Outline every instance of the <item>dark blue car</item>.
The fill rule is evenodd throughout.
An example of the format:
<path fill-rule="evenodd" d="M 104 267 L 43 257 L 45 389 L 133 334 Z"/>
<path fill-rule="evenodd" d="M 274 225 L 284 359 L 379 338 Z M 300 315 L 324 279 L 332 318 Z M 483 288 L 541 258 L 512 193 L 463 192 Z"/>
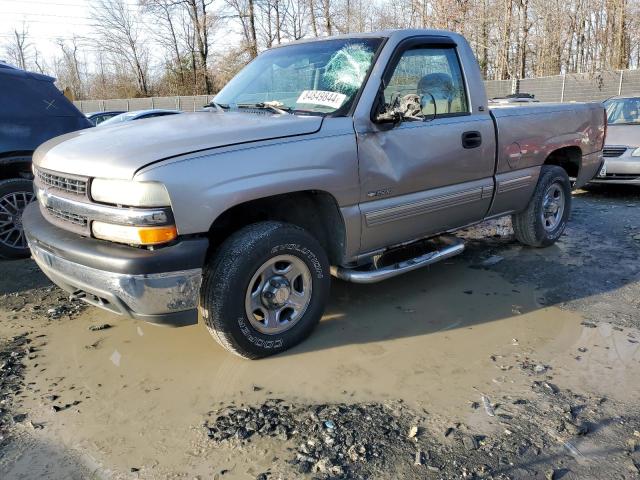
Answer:
<path fill-rule="evenodd" d="M 39 145 L 56 136 L 92 126 L 91 122 L 54 86 L 55 79 L 44 75 L 28 72 L 0 63 L 0 257 L 13 258 L 28 256 L 29 252 L 22 230 L 21 215 L 25 206 L 34 199 L 32 184 L 31 161 L 32 154 Z"/>

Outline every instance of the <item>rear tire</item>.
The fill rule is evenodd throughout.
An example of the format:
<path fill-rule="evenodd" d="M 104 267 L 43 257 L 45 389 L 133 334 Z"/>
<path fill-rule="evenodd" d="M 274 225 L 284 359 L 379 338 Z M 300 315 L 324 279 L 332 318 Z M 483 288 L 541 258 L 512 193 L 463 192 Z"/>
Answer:
<path fill-rule="evenodd" d="M 570 216 L 571 206 L 571 184 L 566 171 L 561 167 L 550 165 L 544 165 L 541 169 L 540 176 L 532 197 L 526 209 L 522 212 L 512 215 L 512 223 L 516 239 L 523 244 L 535 247 L 544 247 L 552 245 L 561 236 L 565 229 Z"/>
<path fill-rule="evenodd" d="M 30 256 L 30 252 L 28 248 L 22 227 L 22 213 L 25 207 L 34 200 L 33 187 L 32 181 L 27 179 L 18 178 L 0 181 L 0 257 L 9 259 L 26 258 Z"/>
<path fill-rule="evenodd" d="M 272 355 L 290 348 L 305 339 L 312 331 L 322 316 L 328 296 L 330 284 L 329 264 L 325 252 L 316 240 L 304 230 L 291 224 L 268 221 L 247 226 L 230 236 L 221 246 L 205 268 L 200 296 L 200 306 L 203 319 L 211 334 L 225 349 L 244 358 L 255 359 Z"/>

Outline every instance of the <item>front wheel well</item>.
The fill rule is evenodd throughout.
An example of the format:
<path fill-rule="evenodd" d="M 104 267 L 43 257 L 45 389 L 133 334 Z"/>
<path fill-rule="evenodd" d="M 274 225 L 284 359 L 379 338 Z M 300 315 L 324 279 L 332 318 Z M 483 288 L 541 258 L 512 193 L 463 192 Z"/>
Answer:
<path fill-rule="evenodd" d="M 18 152 L 6 152 L 0 155 L 0 180 L 5 180 L 15 178 L 32 178 L 31 163 L 32 165 L 32 152 L 26 151 L 20 151 Z"/>
<path fill-rule="evenodd" d="M 544 163 L 546 165 L 555 165 L 563 168 L 571 179 L 576 179 L 578 176 L 582 159 L 582 152 L 580 148 L 576 146 L 571 146 L 569 147 L 565 147 L 552 151 L 547 157 Z"/>
<path fill-rule="evenodd" d="M 331 194 L 323 191 L 312 190 L 281 194 L 253 200 L 231 207 L 220 215 L 211 226 L 209 231 L 210 245 L 210 252 L 215 251 L 225 239 L 229 237 L 232 233 L 247 225 L 267 220 L 280 221 L 293 224 L 303 228 L 316 238 L 326 252 L 331 264 L 340 264 L 343 259 L 345 243 L 345 225 L 336 200 Z"/>

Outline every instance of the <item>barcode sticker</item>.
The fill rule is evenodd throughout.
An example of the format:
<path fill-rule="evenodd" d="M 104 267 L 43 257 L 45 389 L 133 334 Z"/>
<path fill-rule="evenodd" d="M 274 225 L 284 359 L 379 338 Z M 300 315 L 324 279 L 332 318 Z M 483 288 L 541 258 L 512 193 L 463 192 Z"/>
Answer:
<path fill-rule="evenodd" d="M 335 92 L 316 90 L 304 90 L 300 95 L 296 102 L 299 104 L 311 104 L 325 106 L 338 109 L 344 102 L 347 96 L 343 94 Z"/>

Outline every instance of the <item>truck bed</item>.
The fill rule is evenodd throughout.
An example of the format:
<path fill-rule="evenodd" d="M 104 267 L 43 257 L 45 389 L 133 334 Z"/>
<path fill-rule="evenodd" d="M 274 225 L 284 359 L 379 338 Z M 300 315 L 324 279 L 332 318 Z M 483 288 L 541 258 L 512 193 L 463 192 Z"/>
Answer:
<path fill-rule="evenodd" d="M 489 107 L 496 126 L 497 140 L 497 156 L 496 175 L 515 170 L 523 169 L 543 164 L 550 153 L 562 146 L 569 146 L 574 148 L 577 156 L 586 156 L 598 152 L 602 149 L 605 131 L 605 122 L 604 109 L 600 103 L 535 103 L 530 104 L 504 105 Z M 574 177 L 577 186 L 581 186 L 595 175 L 599 166 L 576 157 L 577 166 L 579 170 Z"/>

